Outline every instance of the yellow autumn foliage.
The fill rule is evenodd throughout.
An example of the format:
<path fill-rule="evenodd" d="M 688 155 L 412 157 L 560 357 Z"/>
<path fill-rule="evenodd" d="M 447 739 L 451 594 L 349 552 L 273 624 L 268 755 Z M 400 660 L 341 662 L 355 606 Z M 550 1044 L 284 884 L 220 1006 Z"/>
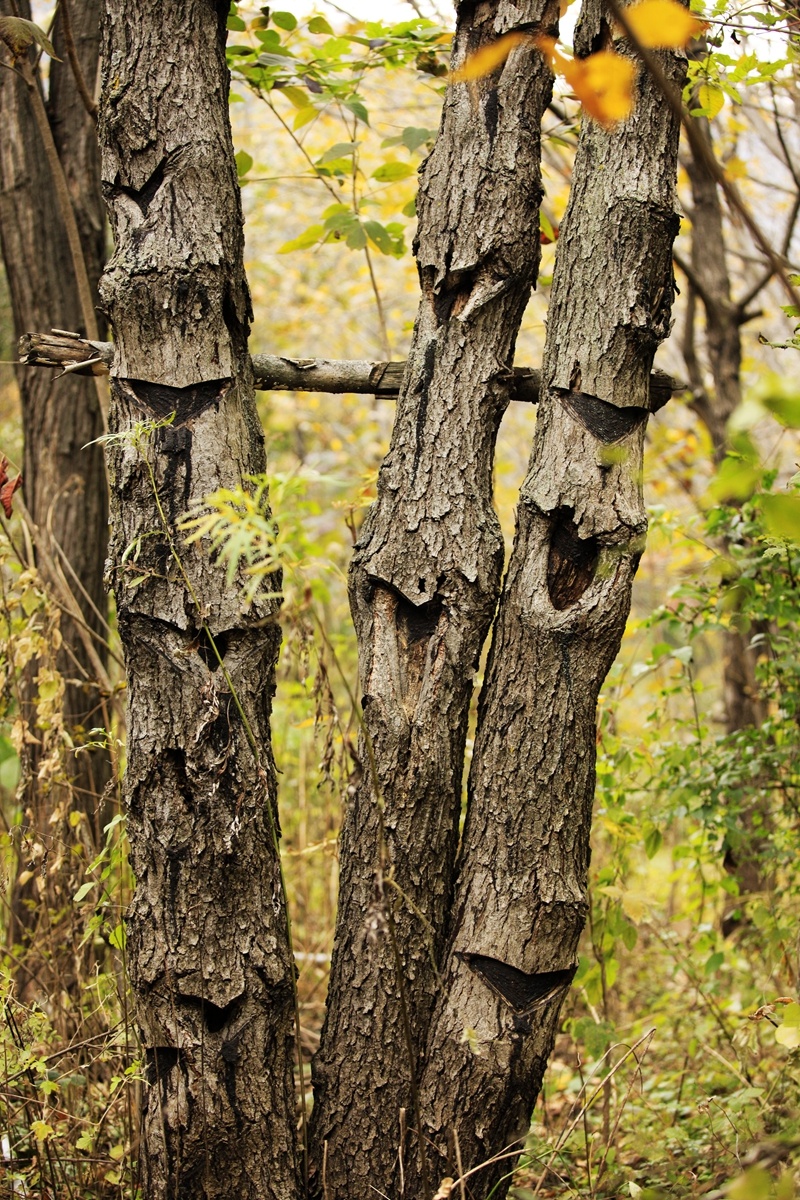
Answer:
<path fill-rule="evenodd" d="M 706 28 L 706 23 L 695 16 L 686 8 L 675 0 L 643 0 L 625 11 L 626 21 L 639 43 L 646 48 L 664 48 L 683 49 Z"/>
<path fill-rule="evenodd" d="M 540 37 L 536 43 L 548 59 L 554 72 L 563 76 L 583 105 L 587 113 L 605 127 L 610 127 L 629 116 L 634 105 L 633 89 L 636 73 L 636 67 L 630 60 L 611 50 L 600 51 L 584 59 L 568 58 L 559 51 L 554 38 Z"/>

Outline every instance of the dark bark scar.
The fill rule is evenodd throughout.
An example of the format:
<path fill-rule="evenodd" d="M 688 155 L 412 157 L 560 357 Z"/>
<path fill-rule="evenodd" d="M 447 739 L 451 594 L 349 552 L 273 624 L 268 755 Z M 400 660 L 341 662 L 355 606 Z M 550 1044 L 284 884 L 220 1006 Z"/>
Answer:
<path fill-rule="evenodd" d="M 506 963 L 488 956 L 466 952 L 457 952 L 456 956 L 462 959 L 487 985 L 498 996 L 517 1014 L 526 1014 L 534 1008 L 549 1002 L 569 986 L 577 969 L 576 965 L 554 971 L 527 973 Z"/>
<path fill-rule="evenodd" d="M 594 579 L 599 557 L 599 544 L 595 537 L 581 539 L 572 508 L 558 508 L 552 516 L 551 535 L 547 569 L 547 584 L 551 602 L 556 610 L 562 611 L 579 600 Z"/>

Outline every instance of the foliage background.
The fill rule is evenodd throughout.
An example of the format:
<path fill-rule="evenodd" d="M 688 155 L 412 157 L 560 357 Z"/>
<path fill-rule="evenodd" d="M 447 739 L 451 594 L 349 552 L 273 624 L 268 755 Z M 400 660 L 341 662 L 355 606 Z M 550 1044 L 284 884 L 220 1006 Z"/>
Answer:
<path fill-rule="evenodd" d="M 792 1197 L 800 1181 L 800 935 L 798 904 L 798 529 L 791 512 L 777 529 L 769 497 L 793 496 L 797 451 L 796 351 L 770 347 L 791 339 L 775 284 L 762 295 L 763 314 L 748 326 L 734 454 L 717 474 L 708 435 L 680 396 L 650 422 L 645 485 L 652 526 L 622 650 L 602 695 L 598 724 L 598 785 L 591 879 L 591 915 L 576 981 L 515 1185 L 519 1200 L 536 1195 Z M 247 268 L 256 313 L 251 349 L 301 358 L 403 358 L 416 308 L 417 280 L 412 256 L 414 175 L 437 123 L 446 66 L 446 30 L 414 19 L 377 29 L 327 11 L 315 32 L 292 14 L 232 6 L 233 120 L 247 220 Z M 60 679 L 51 662 L 60 616 L 52 598 L 20 561 L 24 532 L 12 522 L 2 542 L 3 725 L 0 740 L 4 913 L 24 871 L 42 916 L 28 945 L 6 938 L 0 973 L 1 1033 L 0 1148 L 10 1196 L 133 1197 L 138 1186 L 136 1113 L 141 1074 L 127 1006 L 123 915 L 131 890 L 121 813 L 113 819 L 105 852 L 89 861 L 68 785 L 75 738 L 57 724 Z M 309 1058 L 321 1024 L 336 902 L 336 836 L 355 761 L 357 666 L 345 591 L 351 546 L 391 432 L 392 404 L 369 397 L 274 393 L 261 397 L 285 590 L 284 639 L 274 725 L 286 865 L 298 957 L 302 1048 Z M 797 192 L 769 111 L 777 108 L 786 142 L 797 151 L 795 49 L 785 36 L 753 35 L 749 26 L 781 9 L 733 9 L 720 2 L 710 15 L 739 25 L 696 69 L 713 114 L 717 153 L 767 232 L 776 237 Z M 566 205 L 578 108 L 562 89 L 547 125 L 542 277 L 518 339 L 517 362 L 539 365 L 557 228 Z M 767 716 L 761 727 L 732 736 L 723 733 L 720 633 L 733 623 L 761 646 L 759 682 Z M 496 503 L 508 545 L 535 420 L 534 411 L 514 404 L 502 423 L 496 459 Z M 28 735 L 51 750 L 40 785 L 63 789 L 61 816 L 50 831 L 27 831 L 20 789 Z M 765 889 L 740 900 L 729 862 L 756 813 Z M 20 461 L 20 434 L 13 375 L 0 367 L 0 432 L 5 454 Z M 744 231 L 729 221 L 726 232 L 733 286 L 745 289 L 758 265 Z M 120 770 L 125 763 L 121 704 L 107 730 L 83 731 L 84 740 L 105 740 Z M 17 680 L 37 656 L 37 712 L 23 723 Z M 0 290 L 0 358 L 13 358 L 10 312 L 4 288 Z M 680 379 L 686 373 L 676 335 L 658 364 Z M 360 246 L 356 220 L 377 222 L 383 230 Z M 311 244 L 285 251 L 319 225 Z M 687 259 L 688 218 L 677 249 Z M 732 912 L 734 925 L 724 937 L 721 919 Z M 309 101 L 320 111 L 298 124 Z"/>

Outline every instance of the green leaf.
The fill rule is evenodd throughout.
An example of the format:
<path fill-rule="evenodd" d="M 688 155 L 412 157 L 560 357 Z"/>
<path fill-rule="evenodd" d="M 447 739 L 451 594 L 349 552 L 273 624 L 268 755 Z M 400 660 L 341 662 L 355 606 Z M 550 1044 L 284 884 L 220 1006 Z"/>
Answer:
<path fill-rule="evenodd" d="M 285 243 L 278 248 L 278 254 L 284 254 L 297 250 L 306 248 L 323 240 L 325 233 L 323 226 L 319 225 L 313 225 L 296 238 Z"/>
<path fill-rule="evenodd" d="M 295 108 L 302 110 L 308 106 L 308 98 L 305 92 L 302 88 L 292 85 L 281 87 L 280 92 L 288 98 Z"/>
<path fill-rule="evenodd" d="M 229 15 L 227 19 L 227 29 L 230 31 L 245 31 L 247 27 L 245 22 L 239 17 L 235 15 Z"/>
<path fill-rule="evenodd" d="M 333 35 L 334 31 L 325 18 L 321 16 L 315 16 L 308 22 L 308 31 L 315 34 L 322 34 Z"/>
<path fill-rule="evenodd" d="M 292 13 L 284 11 L 271 12 L 271 20 L 276 26 L 288 32 L 293 31 L 297 26 L 297 20 Z"/>
<path fill-rule="evenodd" d="M 776 1030 L 775 1036 L 778 1043 L 792 1049 L 800 1047 L 800 1004 L 795 1002 L 786 1006 L 783 1010 L 781 1026 Z"/>
<path fill-rule="evenodd" d="M 725 955 L 723 951 L 718 951 L 709 956 L 704 966 L 704 973 L 708 976 L 716 973 L 725 960 Z"/>
<path fill-rule="evenodd" d="M 94 881 L 90 881 L 85 883 L 78 889 L 73 898 L 73 903 L 80 903 L 96 885 Z"/>
<path fill-rule="evenodd" d="M 359 223 L 349 231 L 346 237 L 346 244 L 350 249 L 357 250 L 363 249 L 366 245 L 367 239 L 364 229 Z"/>
<path fill-rule="evenodd" d="M 53 60 L 62 61 L 55 53 L 53 46 L 42 29 L 32 21 L 16 16 L 0 17 L 0 40 L 4 42 L 10 51 L 14 59 L 21 57 L 33 43 L 38 44 Z"/>
<path fill-rule="evenodd" d="M 646 856 L 650 861 L 654 858 L 661 846 L 663 839 L 660 829 L 653 824 L 645 823 L 644 845 Z"/>
<path fill-rule="evenodd" d="M 549 219 L 543 210 L 540 210 L 539 215 L 539 221 L 540 229 L 551 242 L 553 242 L 557 239 L 551 223 Z"/>
<path fill-rule="evenodd" d="M 713 498 L 723 502 L 747 499 L 756 491 L 760 484 L 762 471 L 756 464 L 743 457 L 730 455 L 722 462 L 716 477 L 711 484 L 709 490 Z"/>
<path fill-rule="evenodd" d="M 774 537 L 794 542 L 800 544 L 800 495 L 764 495 L 761 500 L 766 525 L 769 533 Z"/>
<path fill-rule="evenodd" d="M 243 150 L 234 155 L 239 179 L 242 179 L 249 171 L 253 165 L 254 160 L 250 154 Z"/>
<path fill-rule="evenodd" d="M 347 143 L 338 143 L 328 149 L 320 158 L 316 160 L 316 165 L 321 166 L 353 155 L 358 146 L 358 143 L 349 142 Z"/>
<path fill-rule="evenodd" d="M 395 244 L 391 236 L 384 226 L 378 222 L 374 221 L 365 221 L 364 228 L 369 238 L 380 251 L 383 254 L 390 255 L 394 253 L 395 249 Z"/>
<path fill-rule="evenodd" d="M 782 394 L 771 391 L 761 397 L 764 405 L 780 423 L 790 428 L 800 428 L 800 393 L 794 393 L 787 391 Z"/>
<path fill-rule="evenodd" d="M 728 1200 L 768 1200 L 771 1193 L 771 1178 L 768 1172 L 762 1167 L 752 1167 L 744 1173 L 730 1185 L 727 1191 Z"/>
<path fill-rule="evenodd" d="M 318 109 L 312 104 L 307 104 L 307 106 L 299 110 L 293 122 L 293 129 L 298 130 L 315 119 L 318 115 Z"/>
<path fill-rule="evenodd" d="M 343 106 L 353 113 L 363 124 L 369 126 L 369 118 L 367 109 L 361 100 L 355 98 L 351 98 L 342 102 Z"/>
<path fill-rule="evenodd" d="M 109 935 L 108 940 L 110 945 L 121 951 L 125 949 L 126 935 L 126 931 L 124 923 L 120 922 Z"/>
<path fill-rule="evenodd" d="M 34 1120 L 30 1126 L 30 1130 L 37 1142 L 46 1142 L 55 1132 L 52 1126 L 41 1120 Z"/>
<path fill-rule="evenodd" d="M 390 161 L 383 164 L 372 172 L 372 177 L 380 182 L 391 182 L 407 178 L 416 173 L 414 167 L 406 163 L 394 161 Z"/>
<path fill-rule="evenodd" d="M 709 83 L 702 83 L 697 90 L 697 98 L 700 102 L 700 106 L 703 110 L 703 115 L 707 117 L 715 117 L 722 107 L 725 102 L 725 94 L 721 88 Z"/>
<path fill-rule="evenodd" d="M 435 136 L 435 131 L 421 127 L 408 127 L 403 130 L 401 141 L 409 152 L 413 152 L 425 144 Z"/>

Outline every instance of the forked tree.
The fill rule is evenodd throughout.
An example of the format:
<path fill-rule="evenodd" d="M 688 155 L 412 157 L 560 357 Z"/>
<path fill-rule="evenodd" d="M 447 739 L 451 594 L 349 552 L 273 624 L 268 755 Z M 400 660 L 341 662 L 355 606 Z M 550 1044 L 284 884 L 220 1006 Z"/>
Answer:
<path fill-rule="evenodd" d="M 269 742 L 269 718 L 279 634 L 274 601 L 263 598 L 246 610 L 202 545 L 185 546 L 176 525 L 189 506 L 265 467 L 247 347 L 250 305 L 242 263 L 242 220 L 227 110 L 226 0 L 106 2 L 101 116 L 102 176 L 116 246 L 100 290 L 115 336 L 111 406 L 112 568 L 130 691 L 126 794 L 137 892 L 129 920 L 130 965 L 147 1067 L 141 1154 L 146 1197 L 291 1199 L 309 1189 L 327 1200 L 432 1196 L 442 1178 L 474 1170 L 523 1136 L 552 1044 L 585 916 L 597 692 L 619 646 L 645 533 L 641 465 L 653 354 L 669 327 L 678 127 L 670 108 L 641 70 L 634 114 L 610 131 L 584 121 L 554 282 L 535 443 L 520 500 L 515 547 L 501 592 L 502 541 L 491 501 L 495 434 L 509 395 L 516 334 L 538 266 L 540 122 L 553 81 L 533 37 L 557 30 L 556 0 L 499 0 L 459 5 L 453 66 L 506 33 L 522 35 L 505 62 L 484 77 L 449 84 L 437 146 L 422 171 L 417 247 L 421 301 L 390 449 L 354 558 L 350 592 L 360 651 L 364 773 L 344 822 L 340 911 L 307 1158 L 297 1143 L 293 1078 L 294 980 L 280 866 L 276 787 Z M 467 721 L 475 671 L 494 616 L 494 634 L 479 710 L 464 833 L 458 830 Z M 576 42 L 579 55 L 607 46 L 616 34 L 599 0 L 587 0 Z M 502 1195 L 509 1161 L 497 1159 L 467 1181 L 470 1196 Z M 663 68 L 680 83 L 682 57 L 663 53 Z"/>

